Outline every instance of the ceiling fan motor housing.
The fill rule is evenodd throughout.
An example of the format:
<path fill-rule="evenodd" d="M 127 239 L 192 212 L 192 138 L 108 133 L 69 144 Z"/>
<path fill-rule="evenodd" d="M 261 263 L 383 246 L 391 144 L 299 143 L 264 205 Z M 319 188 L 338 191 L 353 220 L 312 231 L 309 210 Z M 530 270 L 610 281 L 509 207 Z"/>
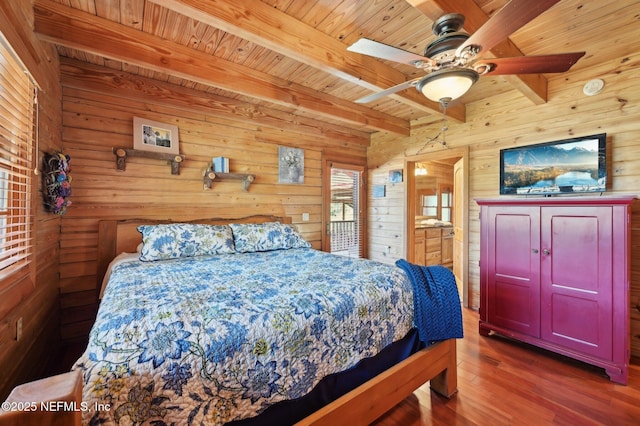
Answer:
<path fill-rule="evenodd" d="M 432 32 L 437 36 L 442 36 L 448 33 L 459 32 L 462 27 L 464 23 L 465 19 L 464 15 L 457 13 L 450 13 L 442 16 L 435 21 L 432 26 Z"/>
<path fill-rule="evenodd" d="M 439 37 L 426 46 L 423 55 L 438 62 L 447 62 L 452 61 L 455 57 L 455 52 L 458 47 L 468 39 L 470 35 L 468 33 L 460 31 L 465 19 L 463 15 L 456 13 L 453 13 L 444 15 L 434 22 L 432 28 L 433 33 Z"/>

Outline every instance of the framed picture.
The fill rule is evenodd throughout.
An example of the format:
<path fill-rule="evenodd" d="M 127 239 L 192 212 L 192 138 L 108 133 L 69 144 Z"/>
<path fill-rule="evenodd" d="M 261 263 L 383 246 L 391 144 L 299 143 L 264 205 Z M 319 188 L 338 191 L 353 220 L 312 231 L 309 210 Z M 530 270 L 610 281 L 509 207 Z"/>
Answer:
<path fill-rule="evenodd" d="M 134 139 L 134 149 L 138 150 L 147 151 L 160 152 L 170 154 L 179 155 L 179 147 L 178 126 L 158 122 L 138 117 L 134 117 L 133 121 Z"/>
<path fill-rule="evenodd" d="M 403 182 L 403 171 L 402 169 L 398 169 L 396 170 L 391 170 L 389 173 L 389 182 L 392 183 L 398 183 Z"/>
<path fill-rule="evenodd" d="M 373 198 L 382 198 L 386 197 L 386 185 L 373 185 Z"/>
<path fill-rule="evenodd" d="M 278 148 L 278 163 L 279 183 L 304 183 L 304 151 L 303 149 L 280 146 Z"/>

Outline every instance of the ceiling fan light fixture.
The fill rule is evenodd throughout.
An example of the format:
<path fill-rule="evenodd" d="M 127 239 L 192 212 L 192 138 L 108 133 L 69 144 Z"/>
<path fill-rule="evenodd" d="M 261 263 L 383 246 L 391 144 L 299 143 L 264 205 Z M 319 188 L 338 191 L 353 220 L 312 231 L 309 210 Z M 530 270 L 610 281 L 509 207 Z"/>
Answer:
<path fill-rule="evenodd" d="M 475 70 L 463 68 L 450 68 L 434 72 L 428 75 L 418 82 L 417 89 L 427 98 L 435 102 L 440 102 L 441 99 L 446 98 L 450 100 L 456 99 L 465 94 L 478 79 L 479 75 Z"/>

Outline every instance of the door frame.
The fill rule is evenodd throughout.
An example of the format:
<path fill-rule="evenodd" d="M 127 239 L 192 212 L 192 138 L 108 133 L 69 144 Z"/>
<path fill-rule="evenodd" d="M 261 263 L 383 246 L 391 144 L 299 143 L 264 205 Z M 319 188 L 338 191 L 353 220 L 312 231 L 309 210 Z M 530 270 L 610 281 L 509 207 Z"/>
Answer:
<path fill-rule="evenodd" d="M 463 206 L 453 206 L 454 209 L 462 209 L 463 224 L 462 225 L 463 233 L 462 272 L 461 278 L 463 291 L 462 298 L 463 306 L 468 307 L 470 298 L 469 295 L 469 190 L 468 186 L 469 170 L 469 150 L 467 146 L 462 147 L 448 148 L 443 150 L 414 155 L 405 157 L 404 168 L 406 175 L 406 180 L 407 184 L 405 198 L 406 245 L 406 255 L 409 262 L 414 261 L 415 253 L 414 249 L 415 241 L 415 218 L 416 204 L 415 193 L 416 189 L 415 170 L 415 164 L 419 162 L 434 161 L 455 158 L 462 159 L 463 163 L 462 196 Z"/>
<path fill-rule="evenodd" d="M 330 239 L 328 235 L 328 230 L 330 219 L 331 191 L 331 167 L 335 163 L 338 168 L 349 168 L 358 169 L 362 172 L 361 181 L 362 188 L 360 192 L 362 213 L 359 213 L 362 221 L 361 226 L 361 234 L 362 254 L 363 258 L 368 258 L 368 205 L 367 194 L 368 190 L 367 181 L 367 165 L 366 158 L 362 158 L 348 157 L 324 153 L 322 159 L 322 203 L 321 226 L 321 247 L 322 251 L 331 252 L 331 248 Z"/>

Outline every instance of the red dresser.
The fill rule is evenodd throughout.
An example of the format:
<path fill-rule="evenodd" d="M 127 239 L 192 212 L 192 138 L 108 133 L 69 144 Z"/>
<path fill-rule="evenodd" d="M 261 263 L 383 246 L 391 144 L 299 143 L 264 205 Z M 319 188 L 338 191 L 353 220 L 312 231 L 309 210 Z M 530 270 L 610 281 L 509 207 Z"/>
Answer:
<path fill-rule="evenodd" d="M 481 208 L 480 291 L 480 334 L 485 335 L 494 332 L 519 340 L 604 368 L 612 381 L 626 384 L 630 350 L 629 322 L 630 220 L 631 204 L 636 197 L 604 197 L 523 198 L 483 199 L 477 201 Z"/>

